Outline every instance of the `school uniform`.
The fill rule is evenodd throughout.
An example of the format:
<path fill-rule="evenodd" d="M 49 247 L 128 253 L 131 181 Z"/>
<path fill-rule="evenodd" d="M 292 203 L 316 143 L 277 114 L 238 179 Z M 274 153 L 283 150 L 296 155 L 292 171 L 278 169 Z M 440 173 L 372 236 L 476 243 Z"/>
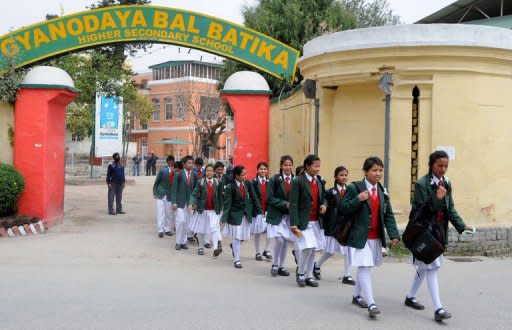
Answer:
<path fill-rule="evenodd" d="M 306 171 L 304 174 L 296 177 L 292 182 L 289 199 L 290 199 L 290 226 L 296 226 L 300 231 L 300 237 L 295 237 L 295 244 L 296 252 L 299 251 L 297 280 L 299 285 L 319 286 L 313 279 L 313 272 L 315 255 L 315 251 L 324 249 L 325 245 L 325 240 L 322 221 L 322 217 L 320 214 L 320 206 L 326 206 L 325 196 L 323 183 L 317 177 L 310 176 Z"/>
<path fill-rule="evenodd" d="M 254 236 L 254 241 L 256 254 L 255 258 L 259 261 L 263 260 L 263 256 L 270 260 L 272 259 L 269 249 L 271 239 L 267 235 L 265 243 L 265 247 L 263 251 L 263 255 L 261 254 L 260 243 L 260 239 L 267 228 L 266 216 L 267 206 L 267 194 L 269 183 L 269 178 L 257 176 L 252 182 L 253 190 L 256 196 L 257 200 L 256 199 L 257 204 L 253 208 L 253 216 L 251 226 L 251 232 Z M 260 212 L 256 206 L 259 206 L 261 210 Z"/>
<path fill-rule="evenodd" d="M 448 244 L 448 227 L 449 221 L 460 234 L 465 230 L 466 226 L 464 222 L 455 209 L 450 181 L 446 177 L 438 178 L 432 174 L 428 174 L 419 179 L 415 184 L 413 203 L 412 207 L 416 208 L 431 198 L 432 206 L 432 214 L 431 223 L 440 225 L 444 233 L 444 245 Z M 416 294 L 424 279 L 427 279 L 429 291 L 436 311 L 435 318 L 439 317 L 439 312 L 443 313 L 445 312 L 440 301 L 437 276 L 437 273 L 443 262 L 443 256 L 441 255 L 430 264 L 426 264 L 419 260 L 412 258 L 412 261 L 415 267 L 415 273 L 412 286 L 406 298 L 405 304 L 415 309 L 423 309 L 424 307 L 415 300 Z M 441 185 L 448 191 L 442 201 L 437 199 L 436 193 Z"/>
<path fill-rule="evenodd" d="M 199 244 L 199 251 L 202 251 L 206 238 L 208 237 L 212 239 L 214 251 L 218 249 L 218 243 L 221 239 L 220 228 L 220 216 L 222 208 L 222 196 L 219 181 L 215 178 L 204 178 L 199 181 L 190 197 L 189 205 L 192 205 L 196 207 L 197 216 L 192 218 L 190 222 L 189 229 L 198 236 Z"/>
<path fill-rule="evenodd" d="M 354 299 L 361 299 L 361 290 L 365 293 L 369 307 L 370 315 L 372 315 L 370 309 L 376 308 L 371 283 L 370 271 L 371 267 L 382 265 L 382 248 L 386 230 L 390 239 L 401 238 L 397 228 L 389 197 L 380 184 L 372 185 L 368 180 L 364 179 L 362 183 L 368 192 L 369 196 L 368 200 L 360 202 L 358 197 L 360 192 L 355 183 L 348 185 L 347 190 L 340 204 L 342 212 L 347 215 L 356 215 L 348 238 L 348 252 L 352 261 L 352 265 L 358 267 L 357 282 L 355 290 Z"/>
<path fill-rule="evenodd" d="M 174 177 L 174 173 L 171 168 L 167 167 L 163 167 L 158 173 L 154 182 L 153 187 L 153 194 L 156 198 L 157 218 L 157 231 L 159 234 L 168 233 L 172 233 L 171 226 L 171 221 L 173 217 L 174 213 L 170 204 L 171 190 L 172 182 Z"/>
<path fill-rule="evenodd" d="M 182 248 L 186 248 L 188 225 L 193 212 L 189 212 L 188 208 L 190 197 L 196 185 L 196 178 L 191 171 L 187 171 L 184 169 L 176 173 L 175 173 L 171 191 L 172 204 L 177 207 L 176 214 L 176 241 L 177 249 Z"/>
<path fill-rule="evenodd" d="M 224 187 L 223 210 L 221 221 L 225 223 L 223 235 L 231 238 L 232 242 L 233 256 L 236 268 L 241 268 L 240 259 L 240 245 L 241 241 L 245 241 L 250 239 L 250 228 L 253 210 L 251 195 L 252 185 L 246 181 L 242 182 L 235 180 Z"/>

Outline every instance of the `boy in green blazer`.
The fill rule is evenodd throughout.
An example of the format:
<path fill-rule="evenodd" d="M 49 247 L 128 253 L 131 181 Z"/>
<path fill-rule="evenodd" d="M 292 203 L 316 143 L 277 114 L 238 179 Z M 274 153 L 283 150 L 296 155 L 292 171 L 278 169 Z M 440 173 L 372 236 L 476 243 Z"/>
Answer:
<path fill-rule="evenodd" d="M 174 175 L 174 158 L 171 154 L 166 160 L 168 166 L 161 169 L 156 177 L 153 187 L 153 195 L 156 201 L 157 213 L 157 230 L 159 238 L 163 238 L 164 234 L 168 236 L 173 236 L 171 228 L 171 219 L 174 215 L 174 212 L 171 206 L 171 186 Z"/>
<path fill-rule="evenodd" d="M 184 169 L 176 173 L 173 180 L 171 197 L 173 206 L 173 208 L 176 212 L 176 250 L 188 249 L 186 242 L 187 242 L 187 235 L 190 218 L 193 214 L 188 210 L 188 206 L 191 194 L 195 187 L 196 183 L 196 178 L 191 171 L 194 163 L 192 156 L 185 156 L 181 161 Z"/>
<path fill-rule="evenodd" d="M 322 216 L 326 210 L 326 203 L 323 183 L 318 176 L 320 169 L 320 159 L 315 155 L 308 155 L 304 161 L 304 172 L 292 181 L 289 200 L 290 200 L 290 218 L 291 230 L 296 237 L 295 242 L 295 250 L 298 257 L 297 284 L 301 287 L 307 286 L 314 287 L 318 287 L 318 282 L 313 278 L 313 274 L 315 257 L 315 251 L 324 249 L 325 241 L 322 223 Z"/>

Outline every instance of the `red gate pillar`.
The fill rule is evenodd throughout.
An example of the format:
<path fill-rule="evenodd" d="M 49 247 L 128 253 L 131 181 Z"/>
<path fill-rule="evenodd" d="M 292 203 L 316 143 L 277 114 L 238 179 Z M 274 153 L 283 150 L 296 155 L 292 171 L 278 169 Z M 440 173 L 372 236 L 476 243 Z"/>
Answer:
<path fill-rule="evenodd" d="M 49 225 L 62 222 L 64 206 L 65 147 L 65 119 L 66 105 L 73 101 L 77 93 L 72 80 L 66 72 L 54 67 L 38 66 L 28 72 L 20 87 L 15 105 L 14 161 L 14 165 L 25 179 L 25 189 L 18 203 L 18 214 L 41 218 Z"/>
<path fill-rule="evenodd" d="M 244 165 L 248 173 L 248 178 L 254 178 L 256 175 L 256 167 L 259 162 L 264 161 L 268 163 L 269 133 L 270 90 L 267 82 L 261 75 L 255 72 L 247 71 L 241 71 L 235 73 L 228 78 L 221 93 L 221 97 L 227 101 L 231 107 L 234 113 L 234 119 L 235 145 L 233 159 L 234 165 Z"/>

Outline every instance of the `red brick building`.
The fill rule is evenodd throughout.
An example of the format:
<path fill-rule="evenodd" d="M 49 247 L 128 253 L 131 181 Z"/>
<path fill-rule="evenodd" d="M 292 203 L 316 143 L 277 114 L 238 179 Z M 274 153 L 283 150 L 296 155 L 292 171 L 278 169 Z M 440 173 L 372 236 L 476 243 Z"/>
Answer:
<path fill-rule="evenodd" d="M 153 104 L 153 112 L 148 122 L 144 123 L 136 119 L 130 123 L 130 128 L 128 132 L 130 141 L 137 142 L 137 151 L 143 155 L 153 152 L 160 158 L 171 154 L 178 158 L 189 154 L 195 156 L 202 156 L 206 158 L 227 159 L 232 155 L 233 145 L 233 121 L 228 115 L 224 132 L 217 141 L 217 145 L 201 150 L 198 135 L 199 130 L 204 129 L 203 124 L 205 119 L 209 120 L 210 125 L 217 122 L 219 118 L 225 114 L 225 108 L 216 87 L 220 74 L 221 66 L 217 64 L 195 61 L 169 61 L 148 67 L 153 71 L 134 76 L 134 80 L 144 86 L 139 92 L 146 95 Z M 166 144 L 175 142 L 184 144 Z"/>

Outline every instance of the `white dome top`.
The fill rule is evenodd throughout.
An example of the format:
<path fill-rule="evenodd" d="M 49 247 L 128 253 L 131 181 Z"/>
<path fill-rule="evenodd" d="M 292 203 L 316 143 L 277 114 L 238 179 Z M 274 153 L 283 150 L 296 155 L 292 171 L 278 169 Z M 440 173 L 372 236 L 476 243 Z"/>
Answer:
<path fill-rule="evenodd" d="M 414 24 L 410 25 L 398 25 L 356 29 L 327 34 L 313 39 L 305 44 L 302 60 L 318 55 L 334 52 L 365 49 L 416 46 L 451 46 L 492 48 L 512 50 L 512 34 L 509 29 L 479 25 L 459 24 Z"/>
<path fill-rule="evenodd" d="M 225 82 L 223 91 L 252 91 L 271 92 L 268 84 L 264 77 L 258 73 L 251 71 L 240 71 L 231 75 Z"/>
<path fill-rule="evenodd" d="M 74 83 L 72 79 L 67 72 L 59 68 L 50 66 L 36 66 L 29 71 L 24 78 L 21 85 L 53 85 L 64 86 L 74 88 Z"/>

